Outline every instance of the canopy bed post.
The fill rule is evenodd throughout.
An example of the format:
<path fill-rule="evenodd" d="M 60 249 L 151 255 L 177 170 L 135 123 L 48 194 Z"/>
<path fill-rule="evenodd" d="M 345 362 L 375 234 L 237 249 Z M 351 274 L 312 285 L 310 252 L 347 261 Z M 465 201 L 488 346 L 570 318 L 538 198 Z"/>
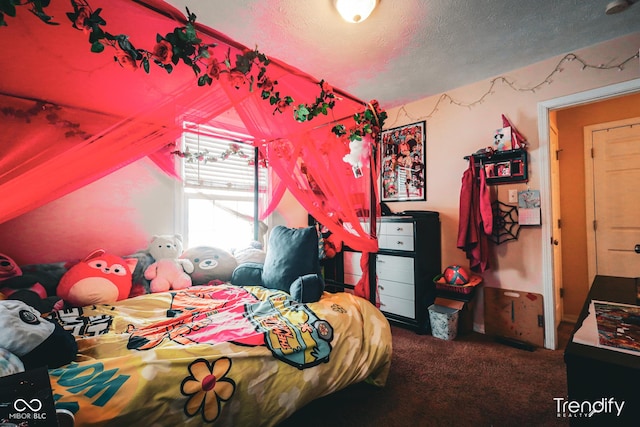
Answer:
<path fill-rule="evenodd" d="M 377 238 L 376 226 L 377 208 L 378 210 L 376 193 L 377 175 L 377 148 L 380 141 L 380 135 L 378 134 L 373 140 L 371 150 L 370 173 L 370 202 L 369 215 L 370 235 L 373 239 Z M 376 304 L 377 296 L 376 263 L 372 261 L 370 253 L 369 256 L 368 269 L 369 291 L 369 299 L 371 303 Z"/>
<path fill-rule="evenodd" d="M 259 160 L 258 162 L 259 150 L 257 146 L 254 149 L 254 204 L 253 215 L 254 219 L 253 224 L 254 240 L 259 242 Z"/>

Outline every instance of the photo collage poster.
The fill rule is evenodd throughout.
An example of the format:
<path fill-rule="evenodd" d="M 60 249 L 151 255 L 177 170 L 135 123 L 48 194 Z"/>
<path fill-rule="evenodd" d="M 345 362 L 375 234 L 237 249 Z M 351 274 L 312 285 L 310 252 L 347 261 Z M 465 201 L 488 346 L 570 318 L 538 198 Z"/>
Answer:
<path fill-rule="evenodd" d="M 382 202 L 397 201 L 426 201 L 425 141 L 426 137 L 426 121 L 415 123 L 383 131 L 381 143 L 381 198 Z"/>

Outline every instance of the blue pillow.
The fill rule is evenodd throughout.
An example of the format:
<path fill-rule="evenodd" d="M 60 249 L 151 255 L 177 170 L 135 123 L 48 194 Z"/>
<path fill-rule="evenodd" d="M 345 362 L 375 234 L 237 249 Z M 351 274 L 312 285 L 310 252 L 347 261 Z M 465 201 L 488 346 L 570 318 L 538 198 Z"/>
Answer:
<path fill-rule="evenodd" d="M 262 286 L 262 281 L 263 263 L 258 263 L 248 262 L 239 265 L 233 271 L 231 279 L 231 284 L 238 286 Z"/>
<path fill-rule="evenodd" d="M 310 274 L 321 274 L 318 247 L 318 235 L 315 227 L 299 228 L 290 228 L 280 225 L 271 230 L 262 275 L 263 287 L 282 290 L 288 293 L 293 282 L 300 277 Z"/>
<path fill-rule="evenodd" d="M 309 303 L 318 301 L 322 295 L 324 288 L 324 282 L 321 275 L 315 274 L 309 274 L 300 277 L 294 281 L 290 288 L 290 293 L 293 299 L 301 303 Z"/>

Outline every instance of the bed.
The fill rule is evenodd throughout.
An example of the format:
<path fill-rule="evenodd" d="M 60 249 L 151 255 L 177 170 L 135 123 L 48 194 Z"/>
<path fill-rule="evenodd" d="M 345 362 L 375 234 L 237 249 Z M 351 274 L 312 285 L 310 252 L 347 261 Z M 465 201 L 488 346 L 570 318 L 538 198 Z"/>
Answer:
<path fill-rule="evenodd" d="M 49 372 L 56 408 L 71 410 L 78 426 L 178 425 L 183 426 L 205 425 L 266 426 L 276 425 L 309 402 L 352 384 L 365 381 L 375 386 L 384 386 L 389 370 L 392 350 L 390 324 L 375 306 L 366 300 L 348 293 L 323 293 L 319 301 L 304 304 L 296 301 L 287 292 L 256 286 L 236 286 L 219 281 L 183 290 L 141 295 L 112 304 L 63 309 L 51 314 L 77 337 L 78 355 L 74 362 Z"/>

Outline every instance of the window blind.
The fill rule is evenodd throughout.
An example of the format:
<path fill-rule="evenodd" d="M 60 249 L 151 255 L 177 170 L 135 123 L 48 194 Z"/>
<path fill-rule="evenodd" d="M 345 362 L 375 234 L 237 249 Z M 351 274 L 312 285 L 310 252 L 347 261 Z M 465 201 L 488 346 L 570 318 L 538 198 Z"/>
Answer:
<path fill-rule="evenodd" d="M 195 129 L 190 127 L 183 132 L 184 149 L 194 155 L 200 155 L 204 157 L 205 161 L 186 158 L 184 164 L 184 181 L 186 187 L 197 188 L 204 188 L 213 190 L 238 193 L 253 193 L 255 189 L 255 149 L 252 145 L 242 142 L 230 135 L 219 133 L 215 130 L 199 126 Z M 266 188 L 266 168 L 259 168 L 259 188 Z"/>

